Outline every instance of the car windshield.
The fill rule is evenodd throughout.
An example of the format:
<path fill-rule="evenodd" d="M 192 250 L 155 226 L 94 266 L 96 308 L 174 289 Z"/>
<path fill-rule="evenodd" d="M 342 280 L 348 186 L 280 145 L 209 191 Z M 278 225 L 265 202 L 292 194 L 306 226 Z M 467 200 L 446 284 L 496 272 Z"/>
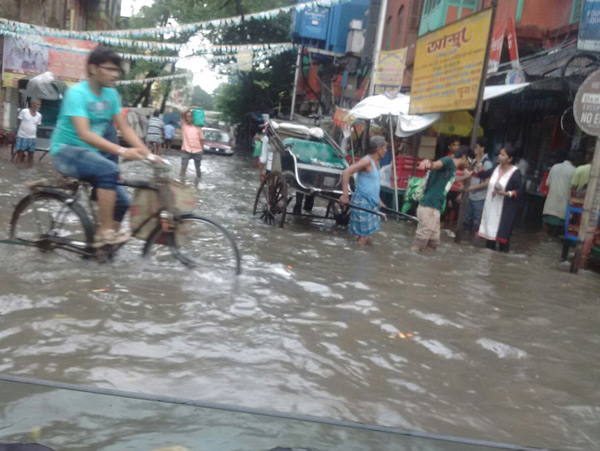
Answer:
<path fill-rule="evenodd" d="M 214 141 L 225 143 L 229 143 L 229 137 L 227 133 L 215 130 L 210 130 L 206 131 L 206 129 L 204 133 L 205 137 L 205 140 Z"/>

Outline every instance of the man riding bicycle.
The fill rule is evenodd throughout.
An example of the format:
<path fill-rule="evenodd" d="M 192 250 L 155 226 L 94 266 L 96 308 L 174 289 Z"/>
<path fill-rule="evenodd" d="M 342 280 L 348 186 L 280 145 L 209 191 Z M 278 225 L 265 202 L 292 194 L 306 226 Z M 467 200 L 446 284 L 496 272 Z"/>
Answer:
<path fill-rule="evenodd" d="M 50 152 L 56 170 L 66 176 L 86 181 L 92 184 L 96 190 L 99 215 L 99 224 L 95 238 L 95 246 L 119 244 L 130 239 L 129 235 L 118 233 L 121 222 L 127 210 L 129 202 L 125 189 L 117 185 L 119 174 L 119 166 L 107 157 L 119 156 L 129 160 L 143 159 L 151 153 L 127 122 L 121 110 L 121 101 L 115 86 L 116 81 L 122 73 L 120 57 L 111 49 L 99 45 L 88 57 L 88 79 L 69 88 L 64 96 L 56 128 L 52 136 Z M 124 148 L 104 138 L 113 120 L 116 124 L 130 148 Z"/>

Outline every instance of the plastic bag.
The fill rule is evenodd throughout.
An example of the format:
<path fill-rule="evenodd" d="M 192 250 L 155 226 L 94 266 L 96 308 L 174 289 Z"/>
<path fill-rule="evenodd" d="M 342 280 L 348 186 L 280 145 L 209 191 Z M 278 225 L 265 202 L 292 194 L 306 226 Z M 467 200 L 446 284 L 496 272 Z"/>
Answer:
<path fill-rule="evenodd" d="M 205 125 L 205 114 L 204 109 L 200 108 L 198 109 L 194 109 L 192 113 L 193 115 L 193 121 L 194 125 L 202 127 Z"/>

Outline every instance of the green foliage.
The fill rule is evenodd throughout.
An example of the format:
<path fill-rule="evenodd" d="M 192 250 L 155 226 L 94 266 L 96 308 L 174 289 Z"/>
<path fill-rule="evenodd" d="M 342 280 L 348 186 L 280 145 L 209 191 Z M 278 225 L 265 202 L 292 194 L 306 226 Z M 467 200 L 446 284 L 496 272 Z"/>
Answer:
<path fill-rule="evenodd" d="M 199 106 L 207 110 L 211 111 L 214 107 L 213 96 L 207 92 L 199 86 L 194 86 L 193 92 L 191 100 L 191 104 Z"/>
<path fill-rule="evenodd" d="M 219 87 L 215 92 L 215 108 L 222 113 L 225 119 L 231 123 L 244 123 L 248 112 L 267 113 L 273 114 L 275 109 L 281 105 L 284 110 L 289 110 L 291 99 L 291 94 L 290 90 L 293 83 L 295 52 L 289 51 L 270 58 L 266 63 L 265 70 L 255 71 L 248 73 L 240 73 L 235 77 L 231 77 L 230 82 Z"/>
<path fill-rule="evenodd" d="M 200 87 L 194 88 L 194 97 L 192 103 L 201 105 L 208 109 L 217 108 L 232 122 L 242 122 L 247 113 L 251 111 L 270 112 L 280 104 L 289 109 L 291 85 L 293 81 L 294 60 L 295 56 L 294 52 L 286 52 L 279 55 L 264 58 L 257 54 L 259 62 L 255 64 L 256 71 L 248 73 L 241 73 L 228 84 L 223 86 L 215 93 L 213 106 L 209 97 Z M 176 23 L 183 24 L 247 14 L 294 4 L 293 0 L 180 0 L 155 0 L 152 6 L 142 7 L 139 14 L 131 18 L 129 26 L 133 28 L 141 28 L 159 26 Z M 227 25 L 200 31 L 201 35 L 215 45 L 224 44 L 272 43 L 289 41 L 291 13 L 285 13 L 271 19 L 259 20 L 245 20 L 239 25 Z M 164 75 L 164 65 L 139 61 L 134 61 L 128 78 L 134 78 L 138 73 L 145 76 Z M 133 102 L 142 93 L 143 87 L 137 84 L 121 88 L 126 101 Z M 187 42 L 191 35 L 192 34 L 164 37 L 165 42 Z M 221 69 L 221 73 L 231 76 L 231 69 Z M 155 54 L 169 55 L 174 53 L 164 51 Z M 218 70 L 216 63 L 213 67 Z"/>

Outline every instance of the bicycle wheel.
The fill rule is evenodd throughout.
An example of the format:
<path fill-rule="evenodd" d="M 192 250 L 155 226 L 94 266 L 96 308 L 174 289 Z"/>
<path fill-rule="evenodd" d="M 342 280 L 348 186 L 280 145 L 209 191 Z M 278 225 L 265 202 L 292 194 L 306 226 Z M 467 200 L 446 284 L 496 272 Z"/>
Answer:
<path fill-rule="evenodd" d="M 84 209 L 70 197 L 60 192 L 44 191 L 25 196 L 14 209 L 10 225 L 10 238 L 25 244 L 37 247 L 42 251 L 68 251 L 83 254 L 93 246 L 94 233 L 92 225 Z"/>
<path fill-rule="evenodd" d="M 241 274 L 241 259 L 239 250 L 233 237 L 226 229 L 212 220 L 191 214 L 186 214 L 176 218 L 176 227 L 174 233 L 164 233 L 159 225 L 155 228 L 146 242 L 143 252 L 144 256 L 150 258 L 154 263 L 163 264 L 168 260 L 172 262 L 174 257 L 186 266 L 199 269 L 205 272 L 233 273 L 237 275 Z"/>

